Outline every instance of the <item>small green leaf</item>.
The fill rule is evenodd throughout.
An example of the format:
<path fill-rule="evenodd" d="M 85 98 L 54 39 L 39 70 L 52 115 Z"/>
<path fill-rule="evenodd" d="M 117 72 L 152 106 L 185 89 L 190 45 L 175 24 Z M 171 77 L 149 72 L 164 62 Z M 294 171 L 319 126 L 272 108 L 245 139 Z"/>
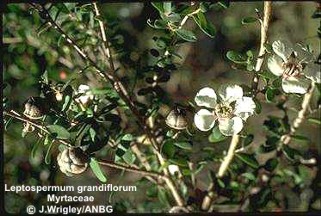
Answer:
<path fill-rule="evenodd" d="M 128 164 L 133 164 L 135 162 L 136 158 L 136 157 L 130 149 L 126 151 L 126 152 L 122 157 L 124 161 Z"/>
<path fill-rule="evenodd" d="M 173 159 L 169 159 L 169 162 L 175 164 L 179 166 L 186 167 L 188 167 L 187 161 L 184 159 L 175 159 L 171 158 Z"/>
<path fill-rule="evenodd" d="M 272 45 L 267 43 L 265 43 L 264 46 L 265 48 L 268 53 L 272 53 L 273 51 Z"/>
<path fill-rule="evenodd" d="M 125 134 L 122 138 L 121 140 L 124 141 L 129 141 L 129 142 L 133 140 L 134 138 L 132 134 Z"/>
<path fill-rule="evenodd" d="M 226 1 L 219 1 L 218 3 L 222 8 L 227 9 L 229 7 L 230 3 L 228 0 L 224 0 Z"/>
<path fill-rule="evenodd" d="M 192 150 L 192 146 L 191 143 L 187 142 L 174 142 L 174 145 L 182 149 L 188 150 Z"/>
<path fill-rule="evenodd" d="M 164 13 L 163 3 L 161 2 L 151 2 L 151 3 L 154 7 L 155 8 L 160 12 L 158 13 Z"/>
<path fill-rule="evenodd" d="M 272 83 L 272 87 L 276 89 L 280 88 L 282 85 L 282 79 L 276 78 L 278 79 L 273 80 Z"/>
<path fill-rule="evenodd" d="M 201 12 L 205 13 L 206 12 L 210 9 L 210 3 L 208 2 L 200 2 L 199 9 L 200 7 Z"/>
<path fill-rule="evenodd" d="M 252 181 L 255 181 L 256 179 L 255 175 L 253 173 L 247 172 L 249 173 L 244 173 L 241 175 L 248 179 Z"/>
<path fill-rule="evenodd" d="M 107 182 L 107 178 L 106 177 L 102 171 L 99 164 L 96 160 L 97 159 L 91 158 L 90 163 L 91 164 L 89 164 L 92 170 L 95 175 L 101 182 L 105 183 Z"/>
<path fill-rule="evenodd" d="M 205 16 L 202 12 L 199 12 L 195 15 L 193 15 L 193 18 L 196 23 L 204 33 L 208 35 L 209 37 L 214 38 L 216 31 L 214 25 L 212 23 L 208 22 Z"/>
<path fill-rule="evenodd" d="M 273 73 L 263 70 L 265 71 L 263 71 L 257 74 L 260 76 L 267 79 L 272 79 L 273 80 L 279 77 L 275 76 Z"/>
<path fill-rule="evenodd" d="M 258 21 L 258 19 L 254 17 L 246 17 L 242 19 L 242 24 L 248 24 L 253 23 L 257 21 Z"/>
<path fill-rule="evenodd" d="M 158 190 L 157 186 L 153 185 L 152 186 L 147 188 L 146 192 L 146 196 L 152 198 L 152 197 L 156 197 L 158 193 L 157 194 Z"/>
<path fill-rule="evenodd" d="M 255 108 L 255 112 L 256 114 L 260 114 L 262 110 L 262 106 L 259 100 L 255 98 L 253 98 L 253 100 L 256 106 Z"/>
<path fill-rule="evenodd" d="M 44 146 L 48 145 L 50 140 L 49 139 L 49 135 L 48 133 L 45 137 L 44 144 Z"/>
<path fill-rule="evenodd" d="M 321 120 L 316 118 L 308 118 L 308 120 L 309 122 L 314 123 L 320 125 L 321 125 Z"/>
<path fill-rule="evenodd" d="M 170 14 L 172 10 L 172 6 L 171 2 L 164 2 L 163 5 L 164 13 L 168 15 L 169 14 Z"/>
<path fill-rule="evenodd" d="M 70 107 L 72 100 L 71 101 L 71 96 L 70 95 L 66 95 L 64 99 L 64 103 L 62 108 L 62 112 L 66 111 Z"/>
<path fill-rule="evenodd" d="M 247 57 L 242 54 L 235 51 L 228 51 L 226 55 L 228 59 L 234 62 L 234 63 L 241 64 L 246 64 L 247 62 Z"/>
<path fill-rule="evenodd" d="M 45 157 L 45 162 L 46 164 L 50 164 L 51 161 L 50 152 L 54 142 L 54 140 L 52 140 L 47 150 Z"/>
<path fill-rule="evenodd" d="M 215 143 L 220 142 L 227 139 L 227 137 L 222 134 L 219 129 L 217 125 L 216 127 L 213 128 L 212 132 L 208 138 L 209 140 L 209 142 Z"/>
<path fill-rule="evenodd" d="M 269 159 L 266 163 L 264 167 L 266 170 L 271 172 L 276 168 L 278 164 L 278 160 L 275 158 L 271 158 L 273 159 Z"/>
<path fill-rule="evenodd" d="M 173 140 L 167 140 L 169 141 L 165 141 L 165 142 L 162 146 L 161 152 L 167 156 L 167 158 L 172 158 L 174 156 L 175 152 L 175 148 L 173 144 Z"/>
<path fill-rule="evenodd" d="M 268 87 L 265 93 L 265 97 L 267 102 L 272 103 L 274 98 L 276 95 L 278 90 L 277 89 L 273 89 Z"/>
<path fill-rule="evenodd" d="M 291 138 L 299 141 L 307 142 L 310 142 L 310 139 L 308 137 L 301 135 L 294 135 L 290 137 L 293 137 Z"/>
<path fill-rule="evenodd" d="M 32 146 L 31 155 L 32 158 L 34 158 L 36 154 L 38 148 L 39 148 L 41 141 L 42 143 L 43 138 L 39 138 L 36 143 Z"/>
<path fill-rule="evenodd" d="M 284 154 L 290 161 L 294 161 L 296 159 L 296 155 L 300 155 L 300 152 L 297 150 L 292 148 L 287 145 L 283 145 L 283 146 L 282 150 Z"/>
<path fill-rule="evenodd" d="M 191 31 L 183 29 L 178 29 L 174 31 L 176 32 L 175 33 L 181 38 L 186 41 L 193 42 L 195 42 L 197 39 L 194 33 Z"/>
<path fill-rule="evenodd" d="M 63 127 L 59 125 L 51 125 L 47 126 L 47 127 L 50 133 L 56 137 L 56 138 L 61 139 L 69 139 L 70 137 L 70 133 Z"/>
<path fill-rule="evenodd" d="M 259 164 L 253 154 L 238 153 L 237 152 L 236 157 L 251 167 L 255 169 L 259 167 Z"/>
<path fill-rule="evenodd" d="M 222 188 L 225 188 L 225 184 L 221 179 L 217 179 L 217 181 L 218 185 Z"/>
<path fill-rule="evenodd" d="M 168 201 L 167 194 L 166 196 L 166 191 L 163 189 L 159 187 L 158 188 L 158 198 L 161 203 L 166 206 L 170 206 L 169 202 Z"/>
<path fill-rule="evenodd" d="M 92 128 L 90 128 L 89 131 L 90 136 L 92 141 L 95 142 L 96 131 Z"/>

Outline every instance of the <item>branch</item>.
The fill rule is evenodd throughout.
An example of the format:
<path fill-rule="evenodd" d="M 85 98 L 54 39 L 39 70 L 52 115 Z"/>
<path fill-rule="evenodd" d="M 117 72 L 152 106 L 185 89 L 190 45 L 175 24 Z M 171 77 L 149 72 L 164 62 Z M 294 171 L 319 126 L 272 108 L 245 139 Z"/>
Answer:
<path fill-rule="evenodd" d="M 264 59 L 263 55 L 264 56 L 266 52 L 265 46 L 264 46 L 267 41 L 267 36 L 272 9 L 272 2 L 270 1 L 265 1 L 264 4 L 264 13 L 263 20 L 261 24 L 261 34 L 260 47 L 258 56 L 257 61 L 255 67 L 255 73 L 252 80 L 252 86 L 253 94 L 255 95 L 257 91 L 259 80 L 258 72 L 259 72 L 262 66 Z"/>
<path fill-rule="evenodd" d="M 166 180 L 167 178 L 167 177 L 155 172 L 151 171 L 147 171 L 135 168 L 136 167 L 130 166 L 122 165 L 114 163 L 114 162 L 102 160 L 99 160 L 98 162 L 100 165 L 107 166 L 112 168 L 119 169 L 131 172 L 140 174 L 144 176 L 148 176 L 155 177 L 157 179 L 161 179 Z"/>
<path fill-rule="evenodd" d="M 115 81 L 116 81 L 114 85 L 115 89 L 126 103 L 130 109 L 136 117 L 141 127 L 145 132 L 150 140 L 153 147 L 154 152 L 159 160 L 161 166 L 165 166 L 165 161 L 161 154 L 160 155 L 158 144 L 155 137 L 153 135 L 150 130 L 151 128 L 147 125 L 145 121 L 141 116 L 135 106 L 133 102 L 129 97 L 127 90 L 125 88 L 117 78 L 116 73 L 115 67 L 113 61 L 109 44 L 107 40 L 105 30 L 104 23 L 98 18 L 102 38 L 103 42 L 103 47 L 111 69 Z M 180 206 L 184 206 L 184 201 L 174 183 L 171 179 L 167 168 L 166 167 L 162 170 L 167 177 L 165 180 L 167 185 L 171 191 L 177 204 Z M 100 13 L 96 3 L 94 3 L 95 16 L 100 17 Z"/>
<path fill-rule="evenodd" d="M 223 161 L 220 167 L 217 175 L 219 179 L 220 178 L 223 177 L 227 169 L 233 158 L 235 150 L 239 141 L 240 137 L 239 135 L 233 135 L 228 152 Z"/>
<path fill-rule="evenodd" d="M 27 123 L 44 132 L 47 134 L 51 134 L 45 126 L 42 126 L 35 122 L 31 120 L 26 117 L 24 117 L 15 112 L 15 111 L 12 110 L 8 112 L 7 111 L 3 111 L 3 113 L 4 115 L 12 117 L 23 122 Z M 58 141 L 64 145 L 71 147 L 72 145 L 68 142 L 62 139 L 54 138 Z"/>
<path fill-rule="evenodd" d="M 106 58 L 109 64 L 114 77 L 116 77 L 116 72 L 113 59 L 111 54 L 111 50 L 109 44 L 107 40 L 105 26 L 102 20 L 101 21 L 101 16 L 97 3 L 93 3 L 95 14 L 99 23 L 101 37 L 103 42 L 102 47 L 103 45 L 103 51 Z M 146 158 L 139 149 L 135 142 L 135 144 L 132 147 L 133 152 L 137 155 L 138 158 L 146 169 L 149 170 L 151 170 L 151 168 Z M 127 98 L 128 96 L 129 98 L 127 90 L 124 88 L 123 87 L 123 91 Z"/>
<path fill-rule="evenodd" d="M 292 137 L 300 126 L 303 121 L 305 118 L 306 117 L 309 106 L 309 104 L 312 98 L 313 92 L 315 88 L 315 84 L 316 83 L 312 82 L 307 93 L 305 94 L 302 102 L 300 111 L 298 113 L 297 117 L 294 119 L 292 124 L 290 128 L 290 133 L 283 135 L 281 138 L 282 145 L 281 146 L 284 144 L 286 145 L 289 144 L 292 138 Z"/>

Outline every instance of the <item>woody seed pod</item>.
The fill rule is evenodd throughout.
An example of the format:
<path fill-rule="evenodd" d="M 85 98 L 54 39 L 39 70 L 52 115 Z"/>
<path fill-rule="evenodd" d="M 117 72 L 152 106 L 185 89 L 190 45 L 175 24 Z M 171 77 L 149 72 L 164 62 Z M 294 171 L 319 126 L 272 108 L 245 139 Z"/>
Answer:
<path fill-rule="evenodd" d="M 186 114 L 185 110 L 181 109 L 176 107 L 169 113 L 165 121 L 168 126 L 174 129 L 181 130 L 185 129 L 186 128 L 188 123 L 187 124 Z"/>
<path fill-rule="evenodd" d="M 89 158 L 88 157 L 80 148 L 79 148 L 72 147 L 64 149 L 61 153 L 59 153 L 57 157 L 57 161 L 61 171 L 62 172 L 68 176 L 72 176 L 76 174 L 80 174 L 84 172 L 87 168 L 88 166 L 88 162 Z"/>
<path fill-rule="evenodd" d="M 44 107 L 44 99 L 39 97 L 31 97 L 25 102 L 24 107 L 25 108 L 23 114 L 30 119 L 39 119 L 43 117 L 45 108 Z"/>

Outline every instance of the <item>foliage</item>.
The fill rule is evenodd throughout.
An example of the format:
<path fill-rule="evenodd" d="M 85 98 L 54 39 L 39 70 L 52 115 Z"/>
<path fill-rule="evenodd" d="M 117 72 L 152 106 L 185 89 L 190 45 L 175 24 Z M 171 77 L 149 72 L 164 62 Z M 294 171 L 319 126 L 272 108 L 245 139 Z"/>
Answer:
<path fill-rule="evenodd" d="M 264 56 L 258 56 L 257 45 L 228 46 L 223 40 L 232 36 L 224 33 L 228 25 L 232 25 L 233 14 L 220 17 L 215 14 L 225 14 L 234 8 L 227 1 L 214 2 L 171 2 L 131 3 L 135 12 L 135 5 L 149 14 L 138 10 L 138 16 L 127 14 L 130 6 L 119 4 L 98 4 L 99 16 L 94 4 L 88 3 L 8 4 L 4 15 L 4 74 L 3 97 L 5 141 L 5 181 L 11 184 L 71 184 L 74 177 L 88 183 L 94 178 L 97 183 L 117 182 L 121 185 L 136 184 L 140 193 L 138 198 L 110 194 L 109 200 L 101 199 L 106 203 L 112 203 L 115 212 L 166 212 L 181 203 L 172 187 L 176 188 L 186 211 L 194 212 L 205 211 L 253 211 L 320 210 L 320 193 L 310 193 L 311 190 L 320 191 L 319 181 L 320 149 L 310 133 L 300 128 L 301 124 L 320 133 L 320 117 L 321 92 L 320 84 L 311 80 L 312 91 L 308 100 L 309 108 L 305 110 L 299 126 L 295 126 L 296 117 L 304 109 L 301 104 L 309 94 L 289 94 L 282 89 L 282 78 L 275 76 L 264 63 L 257 71 L 257 62 L 262 58 L 266 61 L 274 53 L 273 40 L 269 39 L 260 47 L 264 50 Z M 192 84 L 193 78 L 188 73 L 185 64 L 196 64 L 195 77 L 205 77 L 205 86 L 220 86 L 220 79 L 211 82 L 210 76 L 200 72 L 206 70 L 182 50 L 190 48 L 205 40 L 207 45 L 213 41 L 222 42 L 218 57 L 229 66 L 221 71 L 232 70 L 236 78 L 225 77 L 222 82 L 239 83 L 245 97 L 252 98 L 255 105 L 255 115 L 243 122 L 244 126 L 239 134 L 237 149 L 232 150 L 233 158 L 223 176 L 217 175 L 221 162 L 226 159 L 231 137 L 222 134 L 219 123 L 206 132 L 199 131 L 192 120 L 198 105 L 193 99 L 196 91 L 192 92 L 191 88 L 202 89 Z M 91 171 L 64 180 L 56 161 L 58 153 L 71 146 L 79 147 L 89 158 L 88 166 Z M 41 97 L 49 108 L 39 119 L 29 119 L 24 114 L 24 103 L 30 96 Z M 30 202 L 40 206 L 45 195 L 40 198 L 7 195 L 6 212 L 21 213 Z M 240 32 L 247 32 L 252 27 L 258 36 L 263 20 L 263 11 L 253 10 L 252 14 L 242 17 L 238 22 Z M 204 209 L 202 205 L 207 195 L 214 192 L 213 206 Z M 181 88 L 182 76 L 192 81 L 185 87 L 189 92 L 185 96 Z M 187 121 L 187 126 L 173 128 L 168 123 L 169 119 L 175 125 Z M 297 209 L 293 207 L 292 194 L 295 200 L 304 197 Z M 177 118 L 167 119 L 171 110 L 179 110 Z M 9 164 L 18 156 L 23 158 L 17 167 Z M 16 150 L 9 145 L 18 141 L 20 146 Z M 16 200 L 18 207 L 13 208 L 8 200 Z M 312 14 L 313 19 L 320 18 L 318 9 Z M 131 172 L 136 173 L 138 177 L 126 176 Z M 247 78 L 238 81 L 237 77 L 243 75 Z M 258 86 L 253 81 L 256 76 L 259 80 Z M 27 153 L 31 156 L 26 159 L 22 157 Z M 205 55 L 213 55 L 207 49 Z M 122 172 L 110 172 L 116 168 Z M 316 58 L 314 64 L 321 64 Z M 178 81 L 177 74 L 183 74 Z"/>

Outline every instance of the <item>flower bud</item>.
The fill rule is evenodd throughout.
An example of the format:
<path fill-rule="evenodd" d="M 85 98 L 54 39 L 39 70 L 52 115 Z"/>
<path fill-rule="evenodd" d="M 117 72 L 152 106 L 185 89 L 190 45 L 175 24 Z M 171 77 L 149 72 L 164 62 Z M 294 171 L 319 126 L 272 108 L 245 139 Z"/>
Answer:
<path fill-rule="evenodd" d="M 88 157 L 80 148 L 72 147 L 71 148 L 67 148 L 62 151 L 62 152 L 58 154 L 57 159 L 61 172 L 62 172 L 68 176 L 72 176 L 75 174 L 80 174 L 84 172 L 87 168 L 88 166 L 88 162 L 89 158 Z"/>

